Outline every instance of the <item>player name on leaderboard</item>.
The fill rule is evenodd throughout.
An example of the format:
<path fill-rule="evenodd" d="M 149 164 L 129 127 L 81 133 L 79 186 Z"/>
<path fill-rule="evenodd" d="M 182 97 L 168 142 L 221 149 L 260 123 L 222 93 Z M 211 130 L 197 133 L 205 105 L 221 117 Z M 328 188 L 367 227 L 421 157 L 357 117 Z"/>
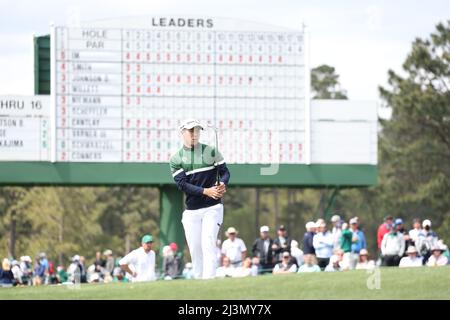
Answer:
<path fill-rule="evenodd" d="M 51 123 L 49 113 L 49 103 L 50 101 L 48 96 L 0 96 L 0 161 L 50 161 L 50 143 Z"/>
<path fill-rule="evenodd" d="M 55 27 L 56 61 L 56 161 L 121 162 L 167 162 L 174 150 L 180 147 L 180 138 L 176 128 L 184 118 L 196 118 L 205 123 L 214 121 L 220 130 L 221 149 L 230 163 L 266 163 L 277 160 L 288 163 L 301 163 L 305 137 L 304 112 L 305 84 L 304 41 L 302 32 L 241 30 L 235 28 L 219 27 L 221 23 L 209 18 L 205 23 L 179 24 L 164 28 L 162 23 L 155 24 L 152 19 L 146 28 L 73 28 Z"/>

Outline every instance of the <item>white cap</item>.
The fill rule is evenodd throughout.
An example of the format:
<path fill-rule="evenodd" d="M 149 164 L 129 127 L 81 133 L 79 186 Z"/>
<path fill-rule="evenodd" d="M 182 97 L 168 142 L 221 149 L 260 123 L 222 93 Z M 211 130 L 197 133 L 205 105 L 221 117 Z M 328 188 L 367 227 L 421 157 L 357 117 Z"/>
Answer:
<path fill-rule="evenodd" d="M 358 222 L 357 218 L 351 218 L 349 222 L 349 224 L 357 224 Z"/>
<path fill-rule="evenodd" d="M 340 220 L 340 216 L 338 215 L 333 215 L 331 219 L 331 222 L 339 222 Z"/>
<path fill-rule="evenodd" d="M 425 219 L 422 223 L 422 227 L 425 228 L 427 226 L 431 227 L 431 221 L 429 219 Z"/>
<path fill-rule="evenodd" d="M 316 228 L 316 223 L 312 221 L 310 221 L 306 223 L 305 228 L 307 229 Z"/>
<path fill-rule="evenodd" d="M 235 233 L 233 234 L 237 234 L 237 230 L 233 227 L 229 227 L 226 232 L 227 235 L 231 233 L 231 234 Z"/>
<path fill-rule="evenodd" d="M 267 226 L 263 226 L 260 228 L 260 232 L 269 232 L 269 227 Z"/>
<path fill-rule="evenodd" d="M 79 255 L 75 255 L 74 257 L 73 255 L 72 261 L 79 261 L 80 260 L 80 256 Z"/>
<path fill-rule="evenodd" d="M 198 120 L 194 119 L 185 119 L 180 126 L 180 130 L 187 129 L 191 129 L 195 127 L 199 127 L 203 130 L 204 129 L 203 127 Z"/>

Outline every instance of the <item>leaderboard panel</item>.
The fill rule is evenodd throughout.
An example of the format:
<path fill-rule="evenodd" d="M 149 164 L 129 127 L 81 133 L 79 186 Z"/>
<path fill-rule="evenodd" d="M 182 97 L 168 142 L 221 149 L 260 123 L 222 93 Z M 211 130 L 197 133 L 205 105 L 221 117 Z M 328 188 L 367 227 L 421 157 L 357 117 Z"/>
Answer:
<path fill-rule="evenodd" d="M 260 31 L 211 29 L 180 29 L 74 28 L 58 27 L 54 29 L 55 45 L 55 56 L 56 161 L 119 162 L 166 162 L 181 143 L 177 128 L 183 119 L 194 117 L 205 123 L 215 124 L 219 129 L 220 146 L 229 163 L 268 163 L 277 160 L 283 163 L 302 163 L 305 137 L 305 74 L 304 38 L 301 32 Z M 206 133 L 205 142 L 213 142 Z"/>
<path fill-rule="evenodd" d="M 50 161 L 50 145 L 51 125 L 49 104 L 50 100 L 48 96 L 36 96 L 32 97 L 26 96 L 0 96 L 0 161 Z"/>

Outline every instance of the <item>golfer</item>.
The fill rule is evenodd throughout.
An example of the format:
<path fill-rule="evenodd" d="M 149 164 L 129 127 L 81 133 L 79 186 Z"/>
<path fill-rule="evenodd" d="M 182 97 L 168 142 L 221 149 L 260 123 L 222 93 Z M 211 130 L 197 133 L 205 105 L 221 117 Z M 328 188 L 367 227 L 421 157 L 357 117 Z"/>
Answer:
<path fill-rule="evenodd" d="M 208 279 L 215 277 L 216 265 L 216 242 L 219 230 L 223 220 L 223 205 L 221 199 L 226 191 L 230 175 L 223 158 L 216 148 L 199 143 L 200 131 L 204 129 L 198 120 L 192 119 L 183 122 L 179 129 L 183 140 L 183 147 L 171 157 L 170 162 L 171 173 L 179 189 L 186 194 L 186 208 L 182 215 L 182 222 L 193 265 L 194 277 L 198 279 Z M 219 184 L 216 183 L 218 175 Z"/>
<path fill-rule="evenodd" d="M 153 239 L 151 235 L 143 235 L 141 242 L 141 247 L 132 251 L 122 258 L 119 262 L 120 267 L 126 272 L 127 272 L 132 276 L 131 281 L 134 282 L 149 281 L 156 280 L 155 271 L 155 253 L 152 249 Z"/>

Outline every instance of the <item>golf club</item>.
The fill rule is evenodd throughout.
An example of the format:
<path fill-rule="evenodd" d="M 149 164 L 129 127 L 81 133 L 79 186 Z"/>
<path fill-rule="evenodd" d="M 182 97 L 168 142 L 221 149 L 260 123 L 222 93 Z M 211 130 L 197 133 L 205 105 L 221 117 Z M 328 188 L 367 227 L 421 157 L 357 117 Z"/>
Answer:
<path fill-rule="evenodd" d="M 208 128 L 209 127 L 213 130 L 215 135 L 214 146 L 215 153 L 214 156 L 216 160 L 217 153 L 219 152 L 218 145 L 218 128 L 215 126 L 211 124 L 208 124 Z M 220 183 L 220 179 L 218 165 L 216 161 L 214 162 L 214 166 L 216 167 L 216 185 L 219 185 Z"/>

